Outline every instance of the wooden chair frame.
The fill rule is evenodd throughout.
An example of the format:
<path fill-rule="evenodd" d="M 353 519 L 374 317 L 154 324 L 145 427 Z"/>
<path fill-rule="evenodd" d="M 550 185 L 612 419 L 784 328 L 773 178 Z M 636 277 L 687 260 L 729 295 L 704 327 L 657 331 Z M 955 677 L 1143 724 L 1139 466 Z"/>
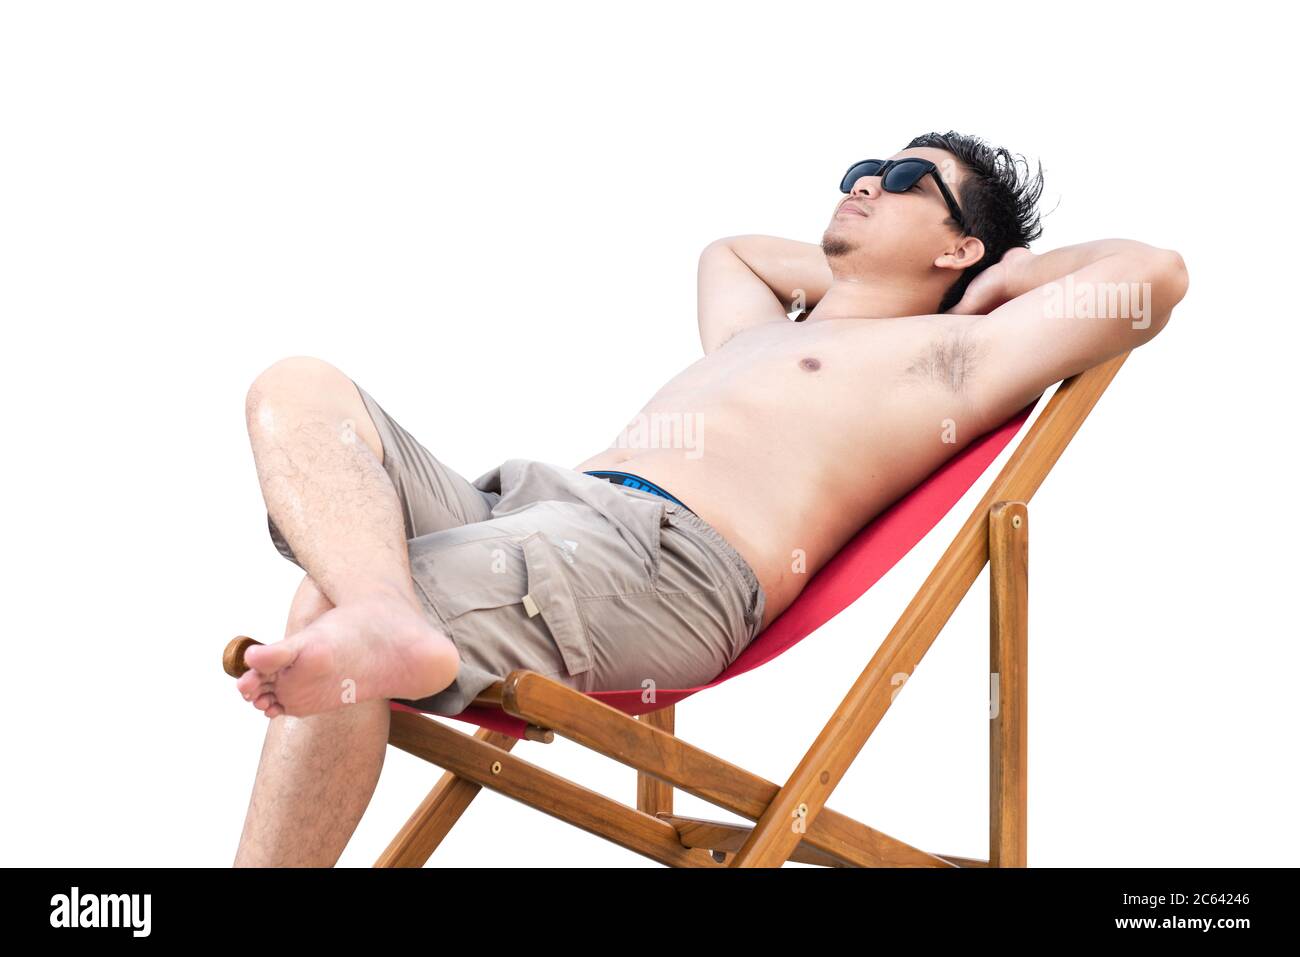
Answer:
<path fill-rule="evenodd" d="M 388 743 L 446 770 L 376 862 L 379 867 L 422 867 L 483 786 L 662 863 L 675 866 L 779 866 L 788 860 L 831 866 L 1027 867 L 1027 504 L 1128 356 L 1125 352 L 1062 383 L 784 785 L 770 782 L 674 736 L 675 705 L 635 717 L 527 669 L 515 671 L 476 698 L 473 705 L 497 708 L 528 723 L 524 738 L 550 743 L 556 733 L 637 770 L 636 807 L 625 805 L 528 762 L 511 752 L 519 738 L 483 727 L 468 735 L 426 715 L 393 709 Z M 990 565 L 990 680 L 989 856 L 986 861 L 923 851 L 825 806 L 830 796 L 890 706 L 895 686 L 891 677 L 913 671 L 986 564 Z M 679 816 L 671 811 L 674 787 L 756 823 L 750 826 Z"/>

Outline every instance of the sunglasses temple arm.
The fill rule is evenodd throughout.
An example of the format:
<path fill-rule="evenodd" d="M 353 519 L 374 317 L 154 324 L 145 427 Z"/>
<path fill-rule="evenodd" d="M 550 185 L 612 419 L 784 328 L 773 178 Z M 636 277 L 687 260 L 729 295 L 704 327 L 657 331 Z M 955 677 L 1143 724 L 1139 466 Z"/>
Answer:
<path fill-rule="evenodd" d="M 964 218 L 956 201 L 951 192 L 943 181 L 937 169 L 933 171 L 935 179 L 941 190 L 952 214 L 954 218 L 963 229 L 965 228 L 964 222 Z"/>

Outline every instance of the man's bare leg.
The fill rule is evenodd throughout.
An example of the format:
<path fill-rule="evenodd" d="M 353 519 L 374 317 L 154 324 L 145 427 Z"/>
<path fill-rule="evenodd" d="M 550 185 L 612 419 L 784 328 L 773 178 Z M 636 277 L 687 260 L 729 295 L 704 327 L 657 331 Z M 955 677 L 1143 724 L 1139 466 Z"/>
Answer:
<path fill-rule="evenodd" d="M 306 356 L 278 361 L 258 376 L 247 394 L 246 415 L 257 470 L 268 511 L 310 577 L 334 605 L 298 632 L 272 644 L 249 647 L 244 660 L 251 670 L 237 680 L 238 689 L 271 718 L 284 714 L 300 717 L 380 698 L 421 698 L 445 689 L 458 673 L 459 659 L 454 643 L 428 620 L 412 584 L 404 523 L 396 490 L 381 463 L 382 443 L 352 379 L 328 363 Z"/>
<path fill-rule="evenodd" d="M 260 867 L 327 867 L 335 865 L 355 830 L 373 794 L 386 755 L 390 713 L 387 700 L 377 699 L 301 718 L 282 715 L 270 721 L 234 866 Z M 293 599 L 285 634 L 295 634 L 334 606 L 307 576 Z"/>

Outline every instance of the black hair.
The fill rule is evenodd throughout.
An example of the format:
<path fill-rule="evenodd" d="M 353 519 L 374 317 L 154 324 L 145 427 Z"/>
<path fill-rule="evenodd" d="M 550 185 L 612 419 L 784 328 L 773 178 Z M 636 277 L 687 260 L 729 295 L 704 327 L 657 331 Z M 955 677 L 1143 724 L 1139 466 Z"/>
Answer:
<path fill-rule="evenodd" d="M 998 262 L 1008 249 L 1026 246 L 1041 236 L 1042 228 L 1036 208 L 1043 189 L 1041 161 L 1036 176 L 1031 176 L 1028 161 L 1022 156 L 1024 176 L 1019 176 L 1016 158 L 1005 148 L 990 146 L 977 137 L 950 131 L 944 133 L 931 132 L 914 138 L 905 148 L 927 147 L 944 150 L 954 155 L 965 169 L 965 178 L 954 192 L 965 222 L 962 234 L 975 236 L 984 244 L 984 255 L 977 263 L 966 268 L 945 294 L 938 311 L 945 312 L 960 301 L 971 281 L 985 269 Z"/>

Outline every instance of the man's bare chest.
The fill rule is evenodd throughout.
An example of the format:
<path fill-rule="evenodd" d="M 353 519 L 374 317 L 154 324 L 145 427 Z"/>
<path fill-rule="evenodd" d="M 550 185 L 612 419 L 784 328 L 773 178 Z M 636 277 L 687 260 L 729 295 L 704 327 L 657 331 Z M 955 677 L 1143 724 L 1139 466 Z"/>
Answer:
<path fill-rule="evenodd" d="M 786 407 L 807 403 L 851 411 L 880 406 L 914 403 L 959 395 L 964 358 L 960 324 L 943 315 L 882 319 L 830 320 L 812 323 L 772 323 L 744 331 L 667 383 L 657 398 L 695 401 L 731 400 Z"/>

